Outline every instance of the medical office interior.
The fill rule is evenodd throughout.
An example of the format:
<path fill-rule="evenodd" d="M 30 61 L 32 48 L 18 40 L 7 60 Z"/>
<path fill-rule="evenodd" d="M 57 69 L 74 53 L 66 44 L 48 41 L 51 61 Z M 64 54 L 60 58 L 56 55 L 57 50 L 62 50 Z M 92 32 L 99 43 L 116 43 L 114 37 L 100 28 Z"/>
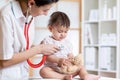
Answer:
<path fill-rule="evenodd" d="M 73 46 L 73 51 L 74 55 L 81 54 L 82 54 L 83 58 L 83 63 L 85 67 L 89 73 L 99 75 L 103 77 L 113 78 L 117 78 L 120 79 L 120 0 L 60 0 L 55 6 L 51 8 L 49 12 L 50 14 L 46 16 L 41 16 L 35 17 L 35 39 L 34 44 L 39 44 L 42 39 L 48 35 L 52 34 L 48 31 L 47 25 L 49 17 L 52 13 L 56 11 L 60 11 L 64 12 L 69 16 L 71 24 L 70 27 L 70 31 L 68 32 L 68 36 L 67 38 L 69 39 Z M 40 78 L 39 71 L 39 70 L 42 66 L 38 68 L 31 68 L 30 66 L 30 72 L 29 70 L 30 76 L 30 78 Z M 43 55 L 37 55 L 32 58 L 33 63 L 38 63 L 40 60 L 42 56 Z"/>
<path fill-rule="evenodd" d="M 71 23 L 71 28 L 69 32 L 68 33 L 68 37 L 67 37 L 71 42 L 73 46 L 73 53 L 76 55 L 81 53 L 83 56 L 83 62 L 88 72 L 94 74 L 106 77 L 115 78 L 120 78 L 120 59 L 119 61 L 120 55 L 120 40 L 119 42 L 120 32 L 119 28 L 120 26 L 120 14 L 119 12 L 120 4 L 119 0 L 60 0 L 49 12 L 50 14 L 55 11 L 60 11 L 64 12 L 69 16 Z M 45 36 L 50 34 L 46 26 L 50 15 L 46 16 L 41 16 L 36 18 L 35 21 L 36 33 L 35 44 L 38 44 Z M 38 74 L 39 68 L 37 69 L 33 69 L 30 71 L 30 75 L 33 77 L 37 77 L 40 75 Z M 38 57 L 37 56 L 35 60 L 34 58 L 34 62 L 40 61 L 39 60 L 40 58 Z"/>

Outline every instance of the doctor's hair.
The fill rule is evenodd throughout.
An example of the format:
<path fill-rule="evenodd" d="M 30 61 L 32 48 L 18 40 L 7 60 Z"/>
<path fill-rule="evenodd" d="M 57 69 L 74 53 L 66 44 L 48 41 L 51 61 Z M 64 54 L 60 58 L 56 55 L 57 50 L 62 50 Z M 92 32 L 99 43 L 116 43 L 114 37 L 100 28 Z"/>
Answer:
<path fill-rule="evenodd" d="M 34 0 L 36 5 L 39 7 L 39 6 L 43 6 L 49 4 L 55 3 L 59 1 L 60 0 Z"/>
<path fill-rule="evenodd" d="M 58 12 L 54 12 L 50 17 L 49 21 L 48 26 L 57 27 L 61 27 L 62 26 L 68 28 L 70 27 L 70 21 L 68 16 L 63 12 L 57 11 Z"/>
<path fill-rule="evenodd" d="M 59 1 L 60 0 L 34 0 L 37 7 L 38 5 L 38 7 L 43 6 L 49 4 L 55 3 Z M 19 0 L 17 1 L 28 3 L 28 0 Z"/>

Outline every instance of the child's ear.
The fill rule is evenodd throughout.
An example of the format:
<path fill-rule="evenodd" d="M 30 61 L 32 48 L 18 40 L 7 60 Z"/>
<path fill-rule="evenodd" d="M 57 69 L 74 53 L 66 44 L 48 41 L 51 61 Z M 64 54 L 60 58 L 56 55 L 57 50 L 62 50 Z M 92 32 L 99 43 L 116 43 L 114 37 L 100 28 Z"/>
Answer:
<path fill-rule="evenodd" d="M 48 28 L 50 31 L 51 32 L 52 31 L 52 27 L 50 26 L 48 26 Z"/>

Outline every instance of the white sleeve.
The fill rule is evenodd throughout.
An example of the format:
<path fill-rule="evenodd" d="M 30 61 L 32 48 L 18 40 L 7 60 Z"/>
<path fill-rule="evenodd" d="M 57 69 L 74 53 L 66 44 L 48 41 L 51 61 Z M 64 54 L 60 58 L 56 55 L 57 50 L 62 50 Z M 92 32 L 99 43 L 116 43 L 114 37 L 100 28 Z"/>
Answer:
<path fill-rule="evenodd" d="M 11 59 L 13 55 L 13 46 L 14 48 L 13 43 L 14 42 L 13 38 L 14 34 L 13 36 L 13 31 L 11 22 L 12 18 L 11 20 L 9 13 L 8 15 L 4 15 L 4 16 L 0 14 L 0 59 L 3 60 L 7 59 Z"/>

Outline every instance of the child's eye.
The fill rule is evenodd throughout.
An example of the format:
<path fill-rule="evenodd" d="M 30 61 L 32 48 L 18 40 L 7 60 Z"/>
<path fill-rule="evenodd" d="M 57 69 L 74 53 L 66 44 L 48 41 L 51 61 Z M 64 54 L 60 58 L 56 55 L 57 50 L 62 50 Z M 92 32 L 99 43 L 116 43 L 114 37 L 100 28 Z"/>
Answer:
<path fill-rule="evenodd" d="M 60 33 L 62 33 L 62 31 L 57 31 Z"/>
<path fill-rule="evenodd" d="M 67 33 L 67 31 L 64 32 Z"/>
<path fill-rule="evenodd" d="M 64 31 L 57 31 L 60 33 L 67 33 L 67 31 L 62 32 Z"/>

